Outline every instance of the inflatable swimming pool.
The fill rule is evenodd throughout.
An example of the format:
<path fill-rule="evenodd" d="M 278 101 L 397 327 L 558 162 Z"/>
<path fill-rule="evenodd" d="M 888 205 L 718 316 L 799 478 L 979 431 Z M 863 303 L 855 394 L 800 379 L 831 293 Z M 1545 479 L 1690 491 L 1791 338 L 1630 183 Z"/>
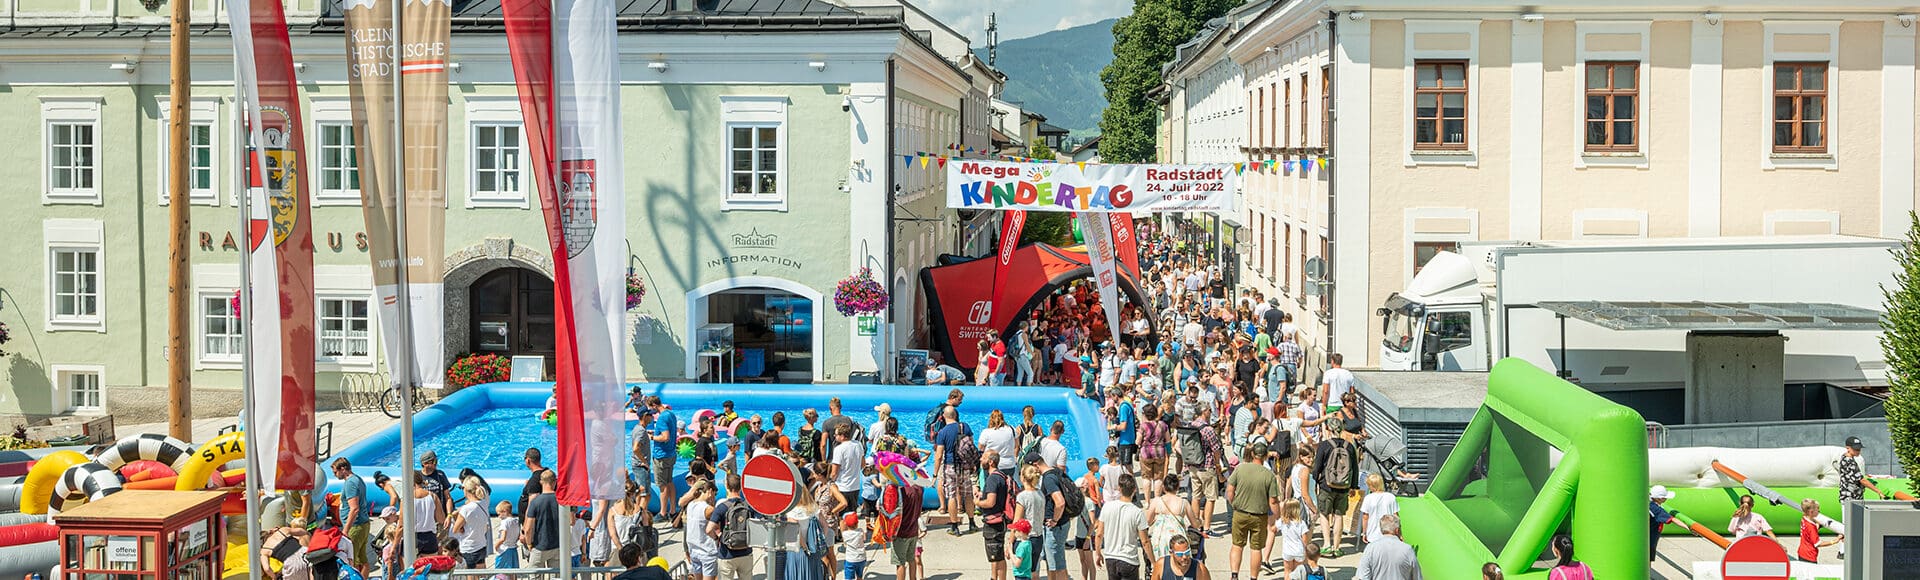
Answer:
<path fill-rule="evenodd" d="M 430 450 L 437 451 L 441 470 L 456 473 L 471 466 L 492 488 L 492 502 L 517 500 L 528 476 L 520 458 L 528 446 L 542 448 L 546 466 L 554 466 L 555 429 L 536 418 L 551 393 L 552 382 L 488 383 L 462 389 L 415 414 L 415 456 Z M 828 398 L 840 397 L 844 412 L 864 428 L 874 417 L 873 407 L 883 402 L 890 404 L 902 434 L 928 449 L 918 434 L 926 412 L 944 400 L 949 389 L 910 386 L 825 384 L 793 385 L 679 383 L 633 383 L 647 394 L 658 395 L 672 407 L 683 425 L 690 425 L 699 409 L 718 409 L 723 401 L 735 401 L 738 414 L 769 416 L 774 409 L 787 415 L 786 433 L 791 437 L 804 422 L 800 412 L 810 407 L 825 415 Z M 1032 404 L 1043 427 L 1055 419 L 1065 421 L 1070 473 L 1084 472 L 1084 457 L 1103 457 L 1107 439 L 1097 405 L 1064 389 L 1049 387 L 966 387 L 960 414 L 977 432 L 985 427 L 989 412 L 999 408 L 1013 425 L 1019 423 L 1021 407 Z M 387 505 L 386 495 L 372 484 L 373 473 L 398 474 L 400 433 L 398 422 L 334 454 L 348 459 L 357 475 L 367 481 L 373 506 Z M 675 484 L 684 492 L 686 460 L 676 462 Z M 928 489 L 926 506 L 937 505 L 937 498 Z M 328 491 L 338 492 L 339 481 L 329 482 Z"/>

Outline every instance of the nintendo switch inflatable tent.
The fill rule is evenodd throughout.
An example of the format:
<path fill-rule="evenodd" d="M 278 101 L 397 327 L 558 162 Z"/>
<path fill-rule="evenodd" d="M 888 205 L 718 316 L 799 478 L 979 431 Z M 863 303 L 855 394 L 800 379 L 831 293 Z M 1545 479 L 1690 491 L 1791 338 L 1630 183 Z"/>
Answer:
<path fill-rule="evenodd" d="M 1005 279 L 996 282 L 1003 287 L 1000 308 L 993 308 L 994 264 L 992 259 L 971 259 L 943 256 L 940 265 L 921 270 L 921 282 L 930 305 L 932 349 L 943 354 L 948 365 L 970 370 L 978 356 L 977 342 L 992 328 L 1006 336 L 1017 321 L 1025 319 L 1032 309 L 1059 287 L 1076 279 L 1091 277 L 1092 270 L 1084 247 L 1064 248 L 1035 243 L 1015 249 Z M 1139 269 L 1136 257 L 1122 254 L 1119 261 L 1118 286 L 1124 297 L 1133 304 L 1148 304 L 1138 285 Z"/>

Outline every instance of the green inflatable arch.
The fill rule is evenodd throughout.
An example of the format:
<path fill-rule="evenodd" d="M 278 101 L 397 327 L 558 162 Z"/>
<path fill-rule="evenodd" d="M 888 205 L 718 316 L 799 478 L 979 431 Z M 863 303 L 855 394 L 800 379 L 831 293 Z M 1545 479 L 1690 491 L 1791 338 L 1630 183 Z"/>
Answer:
<path fill-rule="evenodd" d="M 1518 359 L 1501 360 L 1489 375 L 1487 398 L 1438 472 L 1427 495 L 1399 500 L 1404 538 L 1417 548 L 1423 575 L 1430 579 L 1477 579 L 1482 563 L 1497 562 L 1510 578 L 1545 580 L 1548 570 L 1534 567 L 1536 561 L 1551 557 L 1550 542 L 1555 532 L 1571 533 L 1577 558 L 1590 566 L 1597 577 L 1612 580 L 1646 580 L 1648 575 L 1647 453 L 1643 418 L 1636 411 L 1609 401 Z"/>

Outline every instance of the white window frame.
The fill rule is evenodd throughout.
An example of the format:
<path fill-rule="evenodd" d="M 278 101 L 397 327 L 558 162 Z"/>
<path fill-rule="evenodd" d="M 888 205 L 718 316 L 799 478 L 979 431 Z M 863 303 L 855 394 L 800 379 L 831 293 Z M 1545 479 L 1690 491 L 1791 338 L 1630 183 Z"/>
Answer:
<path fill-rule="evenodd" d="M 376 337 L 379 331 L 374 313 L 376 302 L 370 294 L 364 293 L 320 291 L 316 293 L 315 308 L 315 354 L 318 367 L 330 370 L 368 370 L 373 366 L 378 344 Z M 322 351 L 322 342 L 326 340 L 324 324 L 325 316 L 324 304 L 330 301 L 344 302 L 351 301 L 359 301 L 366 304 L 366 333 L 364 339 L 366 343 L 366 354 L 361 356 L 327 356 Z"/>
<path fill-rule="evenodd" d="M 43 252 L 46 295 L 46 330 L 50 332 L 67 331 L 105 332 L 107 308 L 106 293 L 106 254 L 104 250 L 103 226 L 101 220 L 87 219 L 48 219 L 43 222 L 43 237 L 45 246 Z M 84 316 L 63 316 L 58 313 L 57 306 L 58 283 L 56 271 L 56 254 L 65 251 L 93 252 L 95 256 L 95 287 L 97 295 L 93 314 Z"/>
<path fill-rule="evenodd" d="M 1840 68 L 1838 47 L 1841 25 L 1840 21 L 1805 21 L 1783 22 L 1769 21 L 1764 23 L 1763 38 L 1763 63 L 1760 96 L 1760 119 L 1763 130 L 1757 143 L 1762 169 L 1769 171 L 1780 169 L 1818 169 L 1838 171 L 1840 160 L 1836 129 L 1843 127 L 1838 98 L 1845 90 L 1838 81 Z M 1823 153 L 1777 153 L 1773 151 L 1775 62 L 1814 62 L 1823 61 L 1827 62 L 1825 124 L 1827 150 Z M 1779 53 L 1775 50 L 1774 37 L 1781 34 L 1825 34 L 1830 42 L 1824 53 L 1806 52 Z"/>
<path fill-rule="evenodd" d="M 1484 90 L 1479 73 L 1480 22 L 1451 20 L 1407 20 L 1404 26 L 1406 58 L 1403 68 L 1403 88 L 1402 102 L 1406 104 L 1401 119 L 1403 126 L 1402 137 L 1403 165 L 1407 167 L 1422 165 L 1461 165 L 1471 167 L 1478 167 L 1478 149 L 1482 112 L 1478 105 Z M 1467 148 L 1460 150 L 1414 150 L 1414 92 L 1416 80 L 1416 63 L 1420 60 L 1463 60 L 1467 62 Z M 1467 34 L 1470 40 L 1465 50 L 1422 50 L 1416 48 L 1415 40 L 1418 34 Z"/>
<path fill-rule="evenodd" d="M 1479 231 L 1478 210 L 1469 208 L 1409 208 L 1404 210 L 1403 225 L 1403 287 L 1412 281 L 1414 274 L 1416 256 L 1416 244 L 1426 242 L 1450 242 L 1459 243 L 1479 241 Z M 1456 233 L 1419 232 L 1418 222 L 1427 219 L 1462 219 L 1468 222 L 1468 231 L 1464 233 Z"/>
<path fill-rule="evenodd" d="M 517 98 L 508 97 L 496 98 L 469 97 L 466 104 L 468 169 L 467 174 L 467 197 L 464 205 L 468 208 L 500 208 L 527 209 L 531 207 L 529 192 L 533 177 L 530 152 Z M 478 135 L 482 131 L 501 127 L 513 127 L 516 131 L 519 158 L 517 191 L 484 192 L 479 189 L 480 173 Z"/>
<path fill-rule="evenodd" d="M 102 97 L 63 96 L 41 98 L 42 157 L 41 166 L 43 204 L 67 204 L 102 205 L 101 184 L 105 165 L 101 157 L 103 135 L 101 119 Z M 84 188 L 55 188 L 54 183 L 53 151 L 54 145 L 54 125 L 87 125 L 92 132 L 91 155 L 92 185 Z"/>
<path fill-rule="evenodd" d="M 196 369 L 205 370 L 237 370 L 241 368 L 242 353 L 237 351 L 225 354 L 208 354 L 206 347 L 208 336 L 206 322 L 209 315 L 207 304 L 209 300 L 230 301 L 237 289 L 232 287 L 200 287 L 195 294 L 193 313 L 194 360 Z M 233 316 L 233 333 L 225 336 L 244 336 L 245 318 Z M 238 344 L 240 349 L 248 348 L 242 339 Z"/>
<path fill-rule="evenodd" d="M 192 156 L 189 152 L 190 171 L 206 171 L 209 175 L 208 188 L 195 188 L 189 178 L 189 203 L 196 205 L 216 206 L 220 204 L 223 162 L 219 100 L 212 98 L 192 99 L 189 105 L 189 127 L 206 127 L 208 132 L 209 166 L 202 168 L 192 167 Z M 160 112 L 158 123 L 158 180 L 155 189 L 159 205 L 164 206 L 170 202 L 169 178 L 171 169 L 170 156 L 170 126 L 171 107 L 168 98 L 161 98 L 156 102 Z M 189 136 L 189 149 L 194 148 Z"/>
<path fill-rule="evenodd" d="M 53 386 L 53 401 L 52 410 L 59 413 L 70 413 L 96 415 L 107 414 L 108 398 L 106 392 L 105 374 L 106 370 L 105 365 L 69 364 L 52 364 L 48 369 Z M 98 405 L 90 406 L 81 406 L 73 405 L 73 392 L 68 383 L 71 378 L 79 375 L 90 375 L 95 377 L 99 398 Z"/>
<path fill-rule="evenodd" d="M 345 125 L 348 136 L 352 140 L 353 124 L 349 101 L 344 98 L 313 98 L 311 104 L 311 119 L 306 133 L 310 136 L 309 164 L 312 169 L 310 185 L 313 194 L 310 199 L 311 205 L 318 207 L 331 206 L 360 206 L 363 202 L 360 189 L 323 189 L 325 169 L 324 160 L 324 139 L 323 127 L 333 125 Z M 358 171 L 358 153 L 357 144 L 350 147 L 356 161 L 354 172 Z M 360 185 L 365 186 L 364 175 Z"/>
<path fill-rule="evenodd" d="M 1574 167 L 1581 170 L 1590 167 L 1626 167 L 1647 169 L 1650 145 L 1648 137 L 1651 86 L 1650 53 L 1651 21 L 1630 22 L 1576 22 L 1576 79 L 1574 85 L 1574 118 L 1570 120 L 1576 128 L 1576 143 Z M 1587 66 L 1590 61 L 1605 62 L 1637 62 L 1635 80 L 1638 92 L 1636 97 L 1635 150 L 1631 152 L 1586 152 L 1586 82 Z M 1589 50 L 1585 44 L 1589 34 L 1634 34 L 1640 37 L 1639 49 L 1632 51 L 1611 51 Z"/>
<path fill-rule="evenodd" d="M 721 96 L 721 112 L 720 143 L 723 161 L 719 166 L 721 178 L 721 211 L 747 210 L 786 211 L 790 192 L 787 167 L 789 158 L 787 116 L 788 98 L 784 96 Z M 736 127 L 776 128 L 775 194 L 756 194 L 745 196 L 732 194 L 732 132 Z"/>

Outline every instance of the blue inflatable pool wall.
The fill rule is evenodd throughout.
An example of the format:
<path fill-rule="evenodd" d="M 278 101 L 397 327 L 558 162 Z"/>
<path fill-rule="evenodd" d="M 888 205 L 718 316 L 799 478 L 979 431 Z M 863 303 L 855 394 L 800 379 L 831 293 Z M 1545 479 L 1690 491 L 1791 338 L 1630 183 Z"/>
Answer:
<path fill-rule="evenodd" d="M 914 435 L 926 411 L 945 401 L 948 387 L 827 384 L 789 385 L 685 383 L 629 383 L 673 406 L 684 425 L 698 409 L 719 409 L 721 401 L 752 402 L 742 407 L 789 409 L 788 434 L 797 429 L 799 410 L 817 407 L 824 415 L 827 399 L 839 396 L 845 409 L 867 409 L 885 402 L 891 405 L 904 433 L 924 449 L 929 448 Z M 1070 448 L 1068 471 L 1076 477 L 1085 471 L 1084 458 L 1104 456 L 1107 440 L 1104 419 L 1096 404 L 1061 387 L 963 387 L 962 417 L 969 423 L 984 424 L 986 412 L 1000 408 L 1012 423 L 1019 423 L 1019 409 L 1032 404 L 1038 414 L 1067 415 L 1067 432 L 1080 434 L 1078 449 Z M 528 409 L 528 429 L 543 428 L 533 418 L 551 394 L 553 382 L 506 382 L 477 385 L 457 391 L 415 414 L 414 431 L 416 441 L 496 408 Z M 355 474 L 366 482 L 372 506 L 387 506 L 389 497 L 372 483 L 372 473 L 383 472 L 390 475 L 406 472 L 395 465 L 378 465 L 375 461 L 395 454 L 400 445 L 400 425 L 396 422 L 325 459 L 323 465 L 340 456 L 350 461 Z M 529 474 L 524 470 L 476 470 L 492 489 L 490 504 L 505 500 L 516 504 Z M 676 496 L 686 490 L 685 476 L 686 460 L 676 464 Z M 930 509 L 939 504 L 935 489 L 927 488 L 923 504 Z M 339 492 L 340 481 L 329 481 L 328 492 Z M 442 465 L 443 470 L 463 467 Z M 463 495 L 456 485 L 455 498 Z"/>

